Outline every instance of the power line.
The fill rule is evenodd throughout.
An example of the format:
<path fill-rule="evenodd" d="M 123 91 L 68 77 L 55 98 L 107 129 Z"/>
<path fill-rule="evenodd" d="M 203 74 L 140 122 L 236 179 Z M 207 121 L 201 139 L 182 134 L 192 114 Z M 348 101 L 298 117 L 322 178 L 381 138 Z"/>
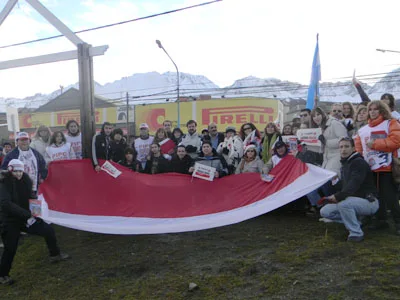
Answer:
<path fill-rule="evenodd" d="M 127 20 L 109 24 L 91 28 L 81 30 L 74 32 L 75 34 L 92 31 L 111 27 L 128 23 L 147 19 L 178 12 L 194 8 L 211 4 L 218 2 L 220 2 L 223 0 L 213 0 L 215 1 L 211 1 L 198 4 L 181 8 L 150 15 L 148 16 Z M 0 50 L 1 49 L 33 43 L 48 40 L 59 38 L 65 36 L 61 34 L 62 35 L 57 35 L 44 38 L 41 38 L 33 40 L 17 43 L 12 44 L 8 45 L 0 46 Z"/>

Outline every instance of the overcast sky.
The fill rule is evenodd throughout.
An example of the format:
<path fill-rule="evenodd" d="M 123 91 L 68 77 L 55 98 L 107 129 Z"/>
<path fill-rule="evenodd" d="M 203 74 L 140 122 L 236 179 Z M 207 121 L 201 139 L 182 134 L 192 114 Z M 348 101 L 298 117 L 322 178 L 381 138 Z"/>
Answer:
<path fill-rule="evenodd" d="M 398 67 L 400 63 L 400 54 L 379 53 L 376 48 L 400 50 L 398 16 L 400 1 L 396 0 L 371 1 L 367 0 L 338 0 L 334 1 L 294 0 L 269 1 L 265 0 L 226 0 L 216 3 L 180 12 L 91 32 L 79 34 L 80 38 L 94 46 L 109 45 L 109 49 L 104 56 L 94 58 L 95 81 L 104 84 L 135 73 L 176 71 L 172 64 L 155 42 L 159 38 L 182 72 L 204 75 L 221 87 L 231 85 L 235 80 L 251 75 L 263 78 L 273 77 L 308 84 L 317 32 L 320 37 L 320 55 L 322 70 L 322 81 L 331 81 L 337 77 L 351 76 L 355 67 L 358 74 L 368 74 L 386 72 Z M 43 4 L 74 31 L 140 17 L 204 2 L 207 0 L 93 0 L 89 1 L 67 0 L 42 0 Z M 78 81 L 77 61 L 69 61 L 0 71 L 0 97 L 22 97 L 40 93 L 48 93 Z M 59 33 L 24 1 L 20 1 L 0 28 L 0 46 L 54 35 Z M 74 45 L 64 38 L 0 50 L 0 60 L 6 60 L 75 49 Z M 0 10 L 5 6 L 6 0 L 0 0 Z"/>

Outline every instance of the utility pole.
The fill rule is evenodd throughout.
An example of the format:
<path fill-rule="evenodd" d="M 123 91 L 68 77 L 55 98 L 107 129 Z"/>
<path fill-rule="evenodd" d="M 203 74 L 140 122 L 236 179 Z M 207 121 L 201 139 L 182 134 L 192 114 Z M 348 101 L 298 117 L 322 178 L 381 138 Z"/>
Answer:
<path fill-rule="evenodd" d="M 81 118 L 82 138 L 82 154 L 83 158 L 92 158 L 92 139 L 96 131 L 95 130 L 96 126 L 94 112 L 95 112 L 94 103 L 94 91 L 93 68 L 93 61 L 92 56 L 89 55 L 90 45 L 86 43 L 80 43 L 78 46 L 78 55 L 79 77 L 79 87 L 81 98 L 80 114 Z"/>
<path fill-rule="evenodd" d="M 130 131 L 129 128 L 129 95 L 127 91 L 126 93 L 126 119 L 127 135 L 127 142 L 129 146 Z"/>

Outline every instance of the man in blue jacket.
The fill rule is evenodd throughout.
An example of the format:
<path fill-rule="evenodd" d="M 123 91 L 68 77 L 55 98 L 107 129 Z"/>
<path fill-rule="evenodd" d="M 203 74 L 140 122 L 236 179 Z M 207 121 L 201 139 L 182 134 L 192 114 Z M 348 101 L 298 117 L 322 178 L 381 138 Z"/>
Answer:
<path fill-rule="evenodd" d="M 10 161 L 13 159 L 18 159 L 23 162 L 25 167 L 24 171 L 30 178 L 33 184 L 32 190 L 36 195 L 38 190 L 38 186 L 47 176 L 47 172 L 46 165 L 45 161 L 43 157 L 39 152 L 34 149 L 30 147 L 30 139 L 28 133 L 24 132 L 18 132 L 16 139 L 17 147 L 13 150 L 7 154 L 2 163 L 1 169 L 6 170 Z"/>

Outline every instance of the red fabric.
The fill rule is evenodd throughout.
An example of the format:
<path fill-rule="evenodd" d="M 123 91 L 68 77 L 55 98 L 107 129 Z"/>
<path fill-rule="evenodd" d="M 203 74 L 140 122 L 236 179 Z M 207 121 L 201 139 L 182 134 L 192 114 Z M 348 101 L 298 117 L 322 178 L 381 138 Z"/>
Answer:
<path fill-rule="evenodd" d="M 115 179 L 101 170 L 100 174 L 94 171 L 90 160 L 55 161 L 50 163 L 48 179 L 40 186 L 39 193 L 43 193 L 50 209 L 61 212 L 74 214 L 131 217 L 166 218 L 189 217 L 226 211 L 247 205 L 263 199 L 288 185 L 308 170 L 307 166 L 299 160 L 288 155 L 270 172 L 276 178 L 270 183 L 263 182 L 258 173 L 249 173 L 228 176 L 211 182 L 195 178 L 192 180 L 191 176 L 173 173 L 152 175 L 135 173 L 119 165 L 113 164 L 124 173 Z"/>
<path fill-rule="evenodd" d="M 161 147 L 161 153 L 166 154 L 172 155 L 174 152 L 174 148 L 175 150 L 176 145 L 172 140 L 168 138 L 160 143 Z"/>

